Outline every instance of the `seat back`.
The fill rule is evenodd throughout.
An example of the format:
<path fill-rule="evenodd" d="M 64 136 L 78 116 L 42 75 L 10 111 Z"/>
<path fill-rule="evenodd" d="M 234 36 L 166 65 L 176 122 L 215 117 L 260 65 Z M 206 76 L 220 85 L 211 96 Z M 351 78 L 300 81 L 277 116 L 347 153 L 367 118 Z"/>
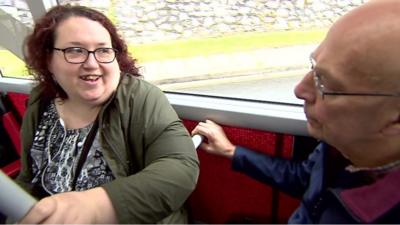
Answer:
<path fill-rule="evenodd" d="M 4 166 L 0 169 L 6 174 L 11 177 L 17 176 L 20 170 L 21 166 L 20 157 L 22 153 L 22 150 L 20 134 L 21 123 L 23 115 L 26 109 L 26 102 L 29 96 L 27 94 L 13 93 L 8 93 L 4 98 L 8 104 L 5 108 L 5 113 L 1 117 L 1 121 L 5 131 L 11 141 L 13 148 L 7 149 L 7 152 L 11 155 L 15 152 L 18 157 Z"/>
<path fill-rule="evenodd" d="M 2 122 L 4 127 L 12 142 L 18 155 L 21 156 L 21 148 L 20 129 L 20 125 L 17 121 L 12 112 L 8 112 L 2 115 Z"/>
<path fill-rule="evenodd" d="M 197 150 L 200 162 L 200 174 L 197 186 L 187 202 L 191 223 L 210 223 L 214 224 L 233 223 L 285 223 L 292 212 L 298 205 L 298 201 L 290 199 L 290 197 L 282 197 L 283 194 L 269 186 L 240 173 L 236 172 L 231 169 L 231 161 L 226 158 L 205 153 L 201 148 Z M 292 136 L 279 134 L 251 129 L 223 126 L 225 132 L 229 139 L 235 144 L 247 147 L 263 153 L 274 155 L 286 153 L 291 151 L 293 142 Z M 189 120 L 184 120 L 185 125 L 190 132 L 196 126 L 198 122 Z M 281 211 L 283 207 L 285 211 Z M 282 200 L 286 202 L 279 202 Z"/>
<path fill-rule="evenodd" d="M 29 96 L 28 94 L 11 92 L 8 92 L 6 96 L 6 98 L 8 101 L 10 105 L 10 110 L 14 113 L 16 121 L 20 123 L 21 123 L 23 117 L 26 110 L 26 107 Z"/>

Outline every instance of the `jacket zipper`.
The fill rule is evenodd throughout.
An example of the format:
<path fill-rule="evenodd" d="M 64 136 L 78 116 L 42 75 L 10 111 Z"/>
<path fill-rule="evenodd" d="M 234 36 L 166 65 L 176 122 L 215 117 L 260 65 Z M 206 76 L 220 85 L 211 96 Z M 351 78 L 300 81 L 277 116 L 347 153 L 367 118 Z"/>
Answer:
<path fill-rule="evenodd" d="M 111 149 L 113 153 L 117 156 L 117 158 L 121 164 L 121 166 L 122 164 L 127 174 L 129 174 L 129 170 L 128 166 L 124 160 L 123 160 L 121 155 L 114 149 L 113 145 L 111 145 L 107 137 L 106 138 L 104 134 L 104 138 L 108 145 Z"/>

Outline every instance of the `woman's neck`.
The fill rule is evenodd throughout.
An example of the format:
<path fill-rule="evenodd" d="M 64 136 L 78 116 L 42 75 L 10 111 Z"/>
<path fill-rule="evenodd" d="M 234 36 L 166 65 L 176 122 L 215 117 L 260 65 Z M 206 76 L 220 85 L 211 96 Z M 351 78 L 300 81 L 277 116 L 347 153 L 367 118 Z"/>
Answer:
<path fill-rule="evenodd" d="M 85 104 L 67 99 L 67 100 L 56 99 L 55 102 L 56 108 L 60 118 L 64 121 L 65 127 L 68 129 L 77 129 L 85 127 L 93 122 L 96 118 L 102 106 L 96 106 Z"/>

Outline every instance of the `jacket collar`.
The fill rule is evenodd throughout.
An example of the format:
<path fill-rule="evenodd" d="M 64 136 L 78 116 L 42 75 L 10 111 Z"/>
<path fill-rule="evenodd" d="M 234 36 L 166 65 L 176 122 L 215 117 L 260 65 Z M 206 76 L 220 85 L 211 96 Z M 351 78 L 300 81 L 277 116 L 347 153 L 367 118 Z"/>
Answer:
<path fill-rule="evenodd" d="M 400 186 L 400 168 L 389 173 L 384 177 L 369 185 L 359 187 L 345 190 L 340 193 L 340 196 L 344 204 L 349 208 L 352 213 L 356 216 L 363 222 L 367 223 L 371 223 L 375 221 L 389 211 L 395 207 L 400 203 L 400 192 L 397 190 Z"/>

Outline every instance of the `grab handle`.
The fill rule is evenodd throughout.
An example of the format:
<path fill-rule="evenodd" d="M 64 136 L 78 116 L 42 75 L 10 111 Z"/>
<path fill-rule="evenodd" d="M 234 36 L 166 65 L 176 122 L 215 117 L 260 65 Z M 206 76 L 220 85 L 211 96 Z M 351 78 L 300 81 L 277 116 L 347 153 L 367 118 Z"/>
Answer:
<path fill-rule="evenodd" d="M 2 171 L 0 169 L 0 212 L 7 216 L 11 220 L 14 222 L 21 220 L 28 212 L 37 201 L 36 199 L 29 194 L 18 185 Z"/>
<path fill-rule="evenodd" d="M 204 139 L 204 136 L 197 134 L 193 136 L 192 135 L 192 140 L 196 149 L 197 149 Z"/>

